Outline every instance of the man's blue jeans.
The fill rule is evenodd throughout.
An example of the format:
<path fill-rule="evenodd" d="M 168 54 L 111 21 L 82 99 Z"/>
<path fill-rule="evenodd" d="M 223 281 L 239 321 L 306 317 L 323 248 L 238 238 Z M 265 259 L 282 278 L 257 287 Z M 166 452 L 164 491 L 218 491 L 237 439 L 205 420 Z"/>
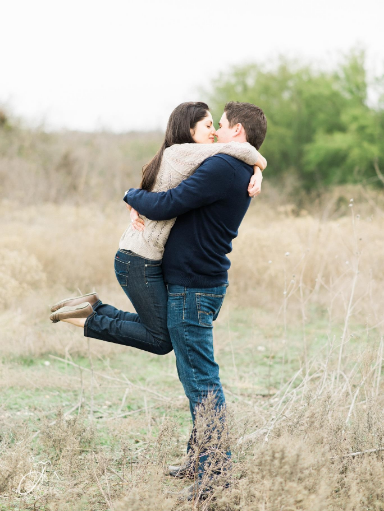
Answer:
<path fill-rule="evenodd" d="M 213 339 L 213 322 L 218 317 L 226 292 L 227 285 L 211 288 L 187 288 L 182 286 L 169 284 L 168 289 L 168 316 L 167 323 L 176 357 L 176 364 L 179 377 L 189 401 L 193 421 L 196 407 L 205 399 L 209 393 L 213 393 L 215 397 L 215 404 L 218 409 L 225 405 L 225 399 L 219 375 L 219 367 L 214 358 Z M 199 476 L 203 474 L 206 457 L 202 457 L 199 464 Z M 193 432 L 190 441 L 193 441 Z"/>

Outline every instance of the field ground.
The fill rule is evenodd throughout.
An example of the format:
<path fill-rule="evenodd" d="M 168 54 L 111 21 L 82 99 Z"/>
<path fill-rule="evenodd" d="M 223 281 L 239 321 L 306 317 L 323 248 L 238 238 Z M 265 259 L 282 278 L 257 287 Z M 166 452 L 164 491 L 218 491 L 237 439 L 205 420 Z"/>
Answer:
<path fill-rule="evenodd" d="M 1 422 L 3 434 L 11 435 L 9 450 L 20 442 L 24 444 L 30 458 L 24 473 L 20 472 L 19 477 L 35 470 L 24 482 L 27 488 L 18 489 L 20 493 L 26 492 L 38 478 L 43 466 L 41 462 L 50 463 L 37 487 L 27 495 L 3 494 L 3 509 L 79 509 L 108 509 L 108 504 L 96 481 L 80 466 L 78 475 L 87 479 L 79 486 L 86 485 L 82 503 L 76 502 L 79 494 L 71 495 L 67 480 L 60 485 L 53 475 L 65 478 L 63 452 L 72 448 L 63 437 L 63 429 L 75 429 L 64 433 L 75 436 L 77 445 L 84 431 L 77 431 L 75 423 L 81 424 L 92 438 L 86 438 L 86 445 L 77 446 L 81 453 L 91 449 L 95 456 L 108 459 L 107 475 L 100 474 L 101 486 L 110 478 L 110 498 L 124 496 L 124 490 L 131 488 L 133 475 L 127 476 L 126 488 L 121 480 L 122 474 L 136 469 L 143 460 L 151 460 L 161 478 L 160 487 L 162 492 L 179 490 L 186 484 L 163 476 L 165 464 L 176 462 L 183 458 L 191 426 L 188 404 L 177 377 L 174 354 L 160 357 L 129 348 L 110 346 L 107 354 L 103 354 L 102 342 L 84 338 L 80 330 L 65 324 L 52 325 L 42 322 L 33 326 L 38 330 L 50 328 L 52 336 L 69 335 L 73 346 L 78 343 L 81 354 L 47 352 L 38 356 L 8 354 L 2 357 L 1 384 Z M 274 321 L 271 315 L 251 309 L 235 309 L 231 303 L 226 303 L 217 322 L 215 333 L 216 353 L 229 406 L 237 422 L 237 434 L 247 435 L 270 420 L 277 392 L 305 363 L 300 329 L 287 330 L 285 343 L 281 326 L 268 327 Z M 306 355 L 313 362 L 328 347 L 328 325 L 326 320 L 307 325 L 307 335 L 311 342 Z M 166 440 L 166 459 L 159 460 L 157 440 L 164 427 L 172 428 L 173 436 Z M 354 361 L 361 353 L 361 338 L 356 337 L 349 347 L 349 357 Z M 234 460 L 242 458 L 245 454 L 234 450 Z M 356 325 L 356 331 L 364 332 L 364 325 Z M 293 385 L 297 388 L 303 380 L 301 376 Z M 175 503 L 175 497 L 168 499 L 168 506 Z M 343 325 L 336 325 L 335 330 L 342 331 Z M 100 462 L 94 460 L 94 465 L 98 467 Z M 133 509 L 140 505 L 132 503 Z"/>
<path fill-rule="evenodd" d="M 177 377 L 173 353 L 163 357 L 84 338 L 80 330 L 65 324 L 51 324 L 48 319 L 50 304 L 63 297 L 97 288 L 103 300 L 125 309 L 130 306 L 114 279 L 111 260 L 127 218 L 113 209 L 46 204 L 19 208 L 3 202 L 0 206 L 2 215 L 0 255 L 1 304 L 0 375 L 1 394 L 0 411 L 0 510 L 93 511 L 214 509 L 251 511 L 304 510 L 384 510 L 384 470 L 382 452 L 384 441 L 382 363 L 384 355 L 383 318 L 382 216 L 359 209 L 334 218 L 315 217 L 305 212 L 296 216 L 287 211 L 272 215 L 253 204 L 234 246 L 229 292 L 215 327 L 215 350 L 229 407 L 230 436 L 233 454 L 233 485 L 229 491 L 215 490 L 215 501 L 195 503 L 178 502 L 176 493 L 189 482 L 171 480 L 164 475 L 166 464 L 182 460 L 191 427 L 188 404 Z"/>

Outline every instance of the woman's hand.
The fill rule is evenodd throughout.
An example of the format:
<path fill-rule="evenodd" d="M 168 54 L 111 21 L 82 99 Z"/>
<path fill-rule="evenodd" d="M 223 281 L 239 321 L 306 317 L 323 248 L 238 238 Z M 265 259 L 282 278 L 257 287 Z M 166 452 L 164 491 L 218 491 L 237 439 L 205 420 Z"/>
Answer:
<path fill-rule="evenodd" d="M 248 188 L 248 193 L 251 198 L 255 197 L 260 194 L 261 190 L 261 185 L 263 178 L 262 172 L 261 172 L 260 168 L 256 165 L 254 167 L 254 173 L 252 177 L 251 178 Z"/>
<path fill-rule="evenodd" d="M 143 231 L 145 226 L 144 222 L 142 218 L 140 218 L 139 213 L 133 208 L 130 205 L 126 204 L 127 208 L 130 212 L 131 224 L 132 229 L 135 230 L 139 231 Z"/>

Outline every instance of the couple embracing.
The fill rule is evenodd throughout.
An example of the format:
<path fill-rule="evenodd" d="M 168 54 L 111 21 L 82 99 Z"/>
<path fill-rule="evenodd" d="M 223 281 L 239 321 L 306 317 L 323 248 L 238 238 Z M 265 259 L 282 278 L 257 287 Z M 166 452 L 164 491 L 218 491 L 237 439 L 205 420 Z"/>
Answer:
<path fill-rule="evenodd" d="M 216 132 L 208 105 L 200 102 L 187 102 L 180 105 L 173 111 L 169 119 L 163 144 L 157 154 L 144 168 L 140 189 L 130 189 L 123 198 L 131 212 L 131 224 L 121 238 L 115 260 L 115 269 L 117 280 L 135 308 L 137 313 L 122 311 L 102 302 L 96 292 L 59 302 L 52 307 L 51 321 L 64 321 L 84 329 L 84 336 L 133 347 L 163 356 L 174 349 L 178 374 L 188 399 L 193 421 L 199 406 L 210 393 L 214 394 L 215 408 L 223 410 L 225 399 L 219 376 L 219 368 L 214 358 L 213 339 L 213 322 L 217 318 L 226 293 L 230 263 L 226 255 L 232 251 L 231 243 L 249 206 L 251 198 L 260 193 L 262 173 L 267 163 L 258 151 L 266 135 L 267 123 L 263 110 L 253 104 L 233 102 L 227 103 Z M 197 481 L 201 481 L 209 456 L 203 452 L 196 470 Z M 170 471 L 170 475 L 181 477 L 191 469 L 188 464 Z"/>

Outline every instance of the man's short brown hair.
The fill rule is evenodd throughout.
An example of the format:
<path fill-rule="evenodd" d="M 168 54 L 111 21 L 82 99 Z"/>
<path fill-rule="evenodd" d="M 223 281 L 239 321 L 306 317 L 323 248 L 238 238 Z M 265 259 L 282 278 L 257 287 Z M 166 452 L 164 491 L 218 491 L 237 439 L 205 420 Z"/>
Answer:
<path fill-rule="evenodd" d="M 267 130 L 267 120 L 265 115 L 261 108 L 249 103 L 237 102 L 231 101 L 226 104 L 224 110 L 229 123 L 229 127 L 233 127 L 236 123 L 241 123 L 245 131 L 246 135 L 247 141 L 257 149 L 260 148 L 265 138 Z"/>

